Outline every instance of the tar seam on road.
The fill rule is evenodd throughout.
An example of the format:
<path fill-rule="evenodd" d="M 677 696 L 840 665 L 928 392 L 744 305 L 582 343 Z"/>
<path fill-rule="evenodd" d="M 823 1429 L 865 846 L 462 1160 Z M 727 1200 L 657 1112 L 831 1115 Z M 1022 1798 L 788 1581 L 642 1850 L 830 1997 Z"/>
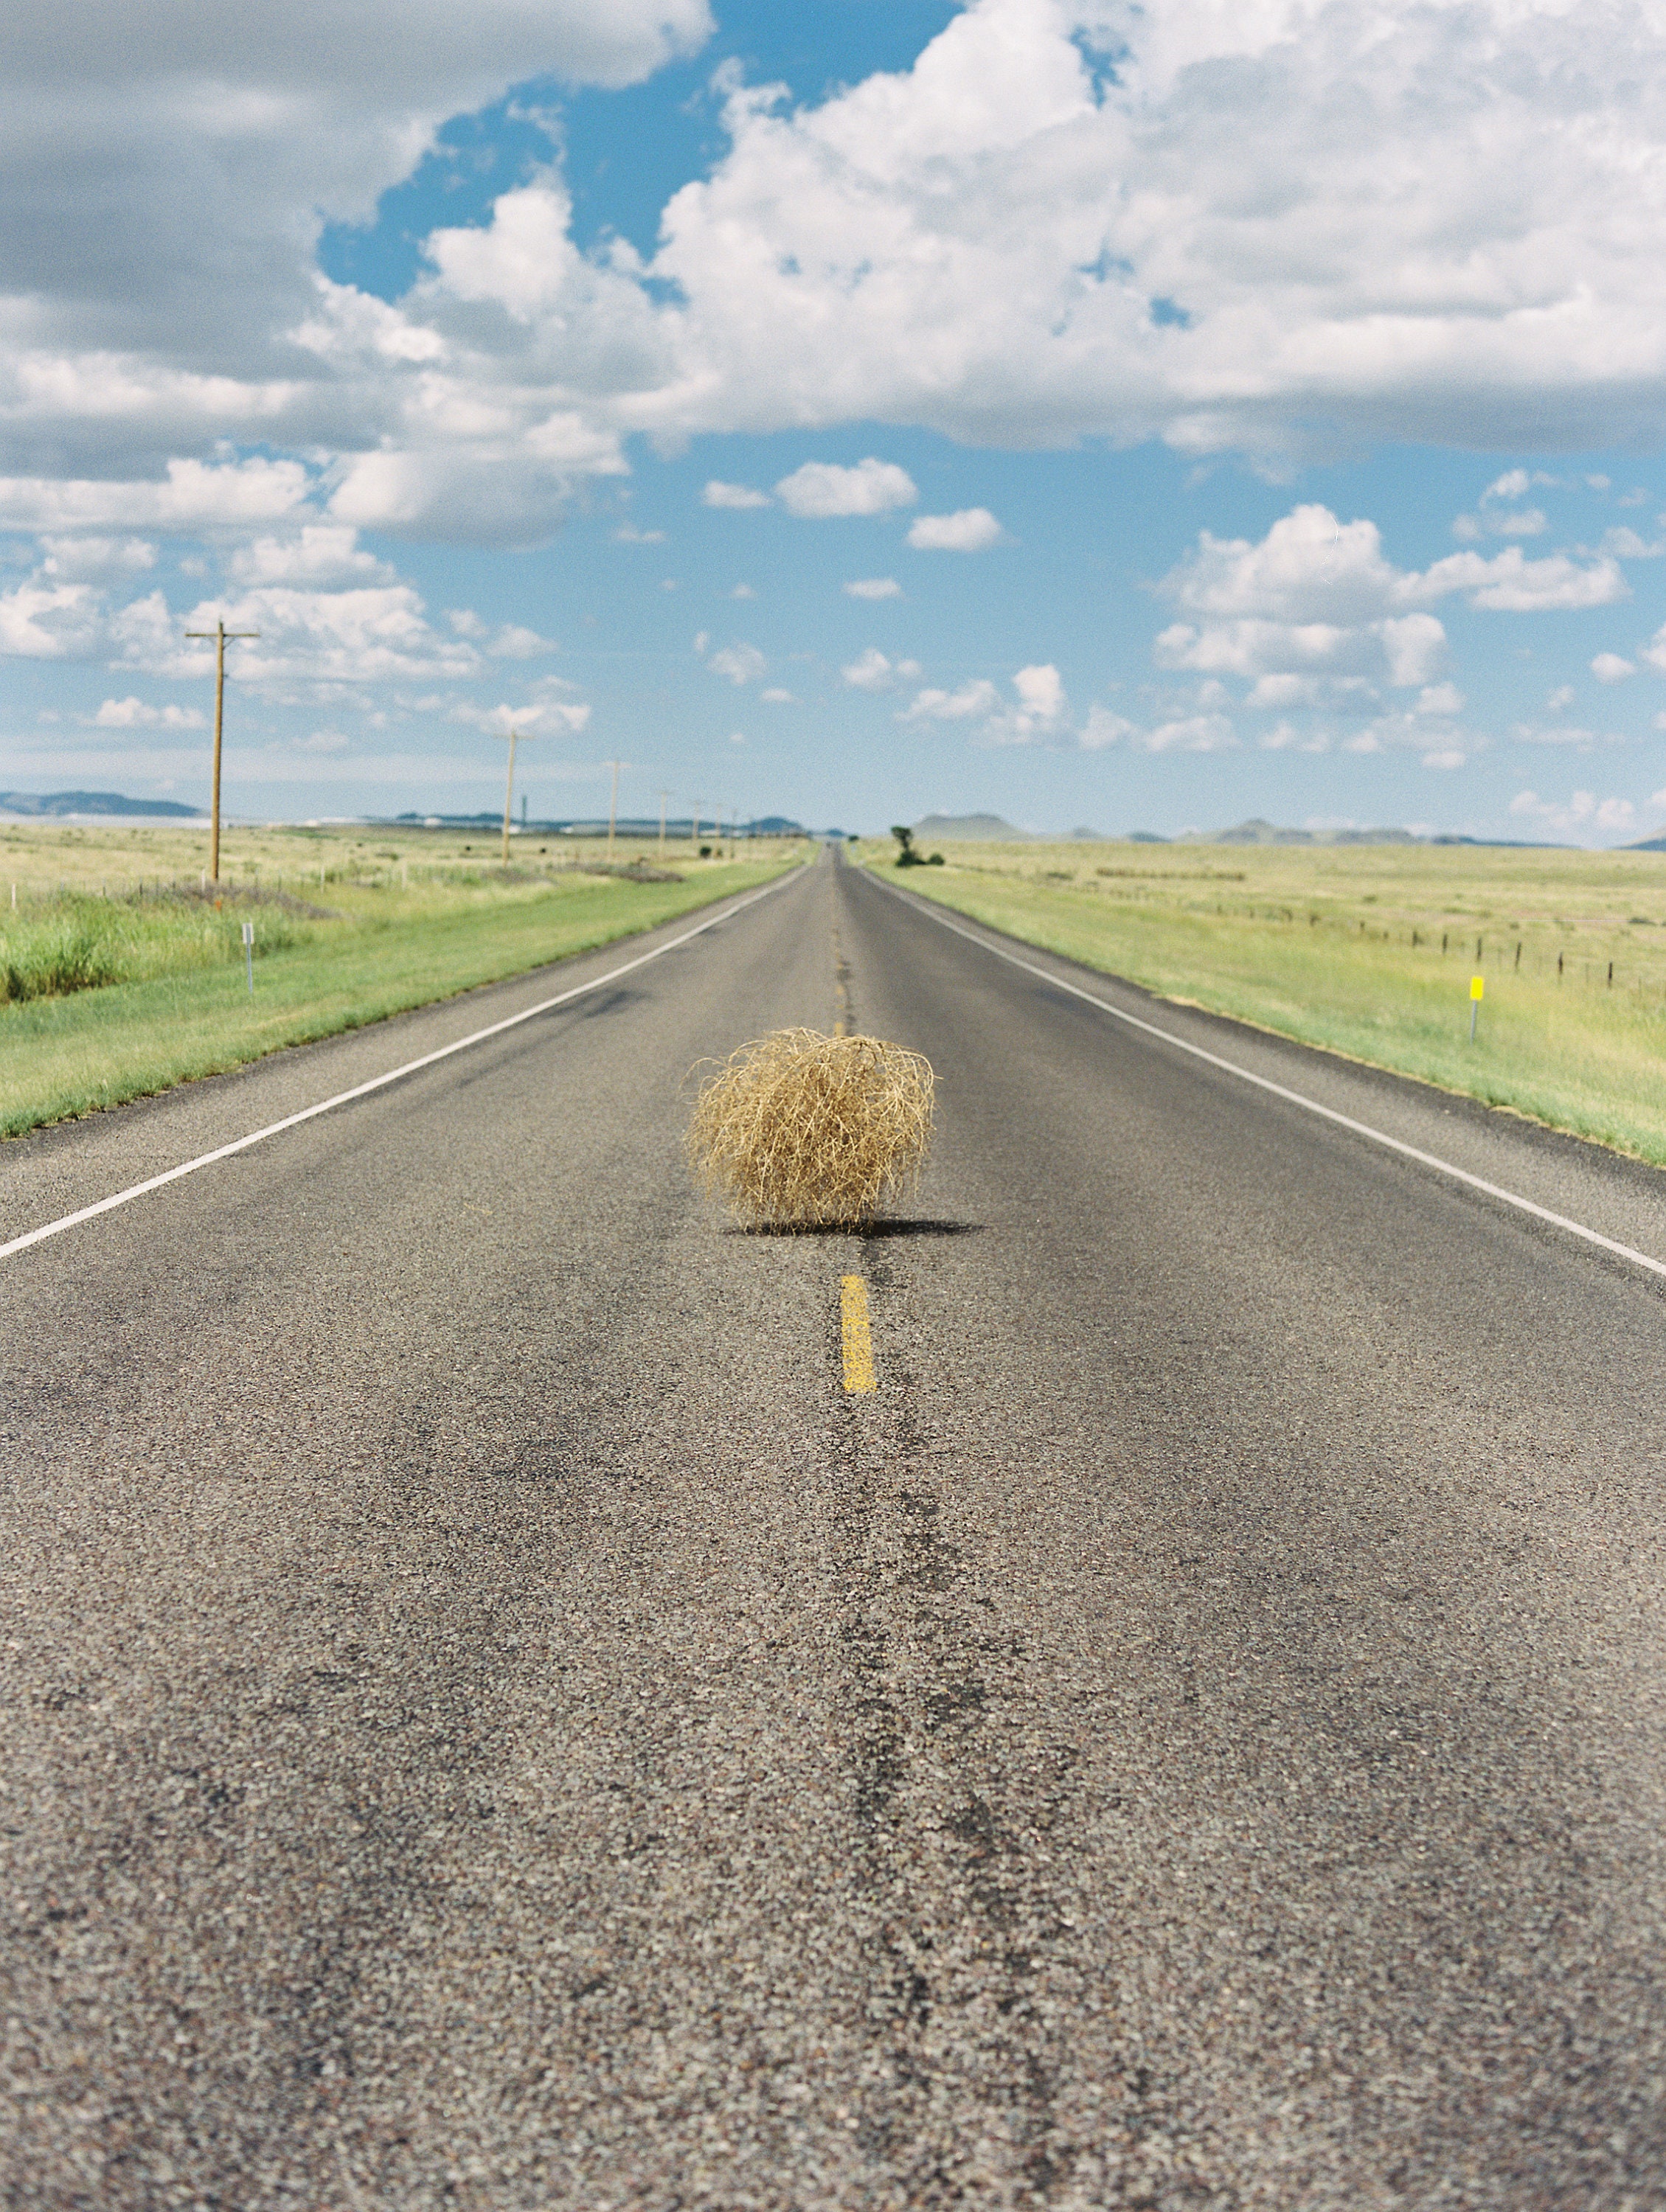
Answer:
<path fill-rule="evenodd" d="M 841 1278 L 841 1319 L 844 1389 L 849 1395 L 873 1395 L 878 1389 L 873 1362 L 868 1304 L 864 1279 L 859 1274 L 846 1274 Z"/>
<path fill-rule="evenodd" d="M 839 1012 L 834 1024 L 833 1035 L 843 1037 L 850 1033 L 851 1012 L 848 967 L 843 958 L 836 921 L 831 933 L 836 998 Z"/>
<path fill-rule="evenodd" d="M 793 878 L 792 871 L 708 918 L 695 927 L 594 978 L 240 1138 L 0 1244 L 0 1261 L 52 1237 L 331 1110 L 366 1097 L 403 1079 L 616 981 L 689 942 L 769 894 Z"/>
<path fill-rule="evenodd" d="M 1487 1181 L 1460 1167 L 1243 1067 L 1138 1017 L 951 921 L 928 902 L 875 877 L 873 880 L 948 930 L 1003 961 L 1082 1000 L 1129 1027 L 1157 1039 L 1270 1094 L 1657 1275 L 1666 1279 L 1666 1263 Z"/>

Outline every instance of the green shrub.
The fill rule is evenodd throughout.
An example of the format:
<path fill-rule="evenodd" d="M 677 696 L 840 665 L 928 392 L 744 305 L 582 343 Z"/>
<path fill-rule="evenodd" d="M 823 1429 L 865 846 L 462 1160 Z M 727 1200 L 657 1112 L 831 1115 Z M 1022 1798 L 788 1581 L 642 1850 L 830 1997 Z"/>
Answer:
<path fill-rule="evenodd" d="M 21 1003 L 239 962 L 242 957 L 241 926 L 246 909 L 236 902 L 218 911 L 206 901 L 185 896 L 142 902 L 71 894 L 6 915 L 0 928 L 0 1003 Z M 254 913 L 257 957 L 293 943 L 306 932 L 306 924 L 276 905 L 262 904 Z"/>

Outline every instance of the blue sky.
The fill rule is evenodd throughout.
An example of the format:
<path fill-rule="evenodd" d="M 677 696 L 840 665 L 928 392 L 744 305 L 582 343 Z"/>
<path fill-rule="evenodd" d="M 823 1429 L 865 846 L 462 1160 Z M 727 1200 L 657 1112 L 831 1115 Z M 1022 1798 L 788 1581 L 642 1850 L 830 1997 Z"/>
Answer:
<path fill-rule="evenodd" d="M 3 250 L 0 787 L 205 797 L 211 669 L 183 634 L 217 617 L 262 634 L 233 659 L 225 788 L 232 811 L 275 818 L 493 805 L 513 720 L 535 813 L 594 810 L 616 757 L 629 811 L 729 808 L 868 829 L 932 811 L 992 810 L 1037 830 L 1211 828 L 1248 816 L 1618 844 L 1666 823 L 1665 323 L 1657 244 L 1666 187 L 1666 79 L 1623 7 L 1401 5 L 1272 0 L 1226 22 L 1201 0 L 1134 9 L 1049 0 L 785 8 L 489 0 L 467 39 L 430 0 L 363 9 L 347 31 L 320 6 L 265 51 L 218 2 L 192 7 L 194 78 L 94 0 L 78 0 L 68 40 L 24 27 L 8 58 L 8 190 L 29 216 Z"/>

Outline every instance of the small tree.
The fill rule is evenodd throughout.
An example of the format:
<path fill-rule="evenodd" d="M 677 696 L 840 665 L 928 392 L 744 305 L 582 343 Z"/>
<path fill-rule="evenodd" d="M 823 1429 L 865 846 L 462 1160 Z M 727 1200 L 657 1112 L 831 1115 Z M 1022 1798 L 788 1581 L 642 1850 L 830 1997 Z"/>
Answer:
<path fill-rule="evenodd" d="M 900 867 L 920 865 L 920 855 L 914 850 L 912 829 L 905 825 L 892 825 L 891 833 L 898 842 L 900 849 L 896 865 Z"/>

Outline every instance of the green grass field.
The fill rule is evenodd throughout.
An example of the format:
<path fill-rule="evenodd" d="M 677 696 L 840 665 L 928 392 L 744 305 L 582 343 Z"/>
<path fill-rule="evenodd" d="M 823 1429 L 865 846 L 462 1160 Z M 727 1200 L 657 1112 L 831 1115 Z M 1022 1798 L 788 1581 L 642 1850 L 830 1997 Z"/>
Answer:
<path fill-rule="evenodd" d="M 202 830 L 29 825 L 0 825 L 0 1136 L 96 1109 L 489 982 L 639 931 L 769 878 L 808 850 L 787 844 L 701 859 L 685 844 L 669 847 L 662 866 L 682 879 L 654 882 L 584 872 L 605 864 L 605 842 L 516 837 L 506 872 L 496 837 L 402 829 L 390 836 L 354 829 L 235 830 L 222 845 L 221 904 L 204 891 L 205 838 Z M 655 845 L 620 841 L 616 860 L 661 866 Z M 254 925 L 254 993 L 247 989 L 240 928 Z"/>
<path fill-rule="evenodd" d="M 896 848 L 869 839 L 857 853 L 908 887 L 1031 942 L 1152 990 L 1500 1106 L 1666 1165 L 1666 854 L 1417 846 L 1272 848 L 1099 843 L 945 845 L 945 866 L 891 870 Z M 1471 976 L 1485 982 L 1476 1043 L 1468 1043 Z"/>

